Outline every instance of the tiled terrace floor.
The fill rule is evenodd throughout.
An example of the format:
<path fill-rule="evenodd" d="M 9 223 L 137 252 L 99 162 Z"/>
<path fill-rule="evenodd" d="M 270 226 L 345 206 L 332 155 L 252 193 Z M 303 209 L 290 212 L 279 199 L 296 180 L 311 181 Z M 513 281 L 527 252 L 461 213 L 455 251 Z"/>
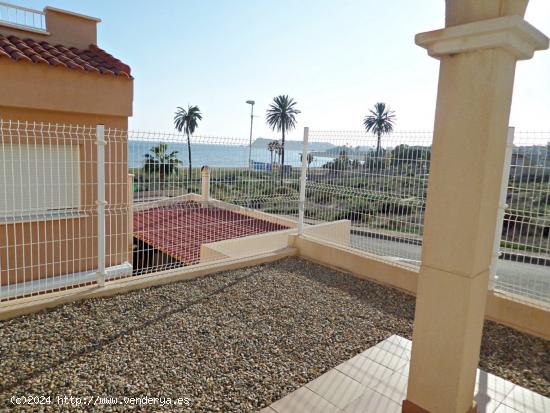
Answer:
<path fill-rule="evenodd" d="M 262 410 L 261 413 L 324 413 L 335 412 L 358 413 L 401 413 L 401 402 L 406 398 L 410 356 L 412 341 L 394 335 L 370 348 L 338 366 Z M 499 413 L 541 413 L 550 412 L 550 399 L 491 374 L 478 369 L 475 396 L 478 406 L 478 413 L 492 412 Z"/>

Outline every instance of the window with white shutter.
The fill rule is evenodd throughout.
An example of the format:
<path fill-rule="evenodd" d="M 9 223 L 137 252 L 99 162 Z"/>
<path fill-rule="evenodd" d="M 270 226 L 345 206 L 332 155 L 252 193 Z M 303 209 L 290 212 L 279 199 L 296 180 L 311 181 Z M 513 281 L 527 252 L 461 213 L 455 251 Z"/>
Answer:
<path fill-rule="evenodd" d="M 40 145 L 12 144 L 0 142 L 0 217 L 10 217 L 60 213 L 78 210 L 80 202 L 80 180 L 79 149 L 78 145 Z"/>

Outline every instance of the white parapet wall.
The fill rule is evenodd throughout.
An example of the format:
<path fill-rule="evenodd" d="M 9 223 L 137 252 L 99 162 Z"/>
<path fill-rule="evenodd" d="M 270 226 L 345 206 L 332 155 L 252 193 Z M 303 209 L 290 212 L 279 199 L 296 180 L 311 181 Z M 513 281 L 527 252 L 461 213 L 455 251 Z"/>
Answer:
<path fill-rule="evenodd" d="M 215 242 L 201 245 L 201 254 L 200 262 L 210 262 L 219 259 L 230 258 L 240 258 L 287 248 L 292 242 L 289 236 L 298 234 L 296 227 L 291 229 L 284 230 Z M 351 222 L 348 220 L 341 220 L 332 222 L 309 226 L 304 229 L 304 235 L 324 239 L 328 238 L 333 242 L 339 245 L 350 246 L 350 236 Z M 259 216 L 255 217 L 263 219 Z"/>
<path fill-rule="evenodd" d="M 331 222 L 308 226 L 304 228 L 304 235 L 310 237 L 325 240 L 342 246 L 349 247 L 351 244 L 351 220 L 339 220 Z"/>

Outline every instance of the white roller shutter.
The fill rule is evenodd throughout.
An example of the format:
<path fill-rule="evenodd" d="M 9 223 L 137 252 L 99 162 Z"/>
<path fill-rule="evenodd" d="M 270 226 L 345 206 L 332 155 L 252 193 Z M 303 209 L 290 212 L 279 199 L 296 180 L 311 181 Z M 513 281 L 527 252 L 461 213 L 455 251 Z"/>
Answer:
<path fill-rule="evenodd" d="M 8 216 L 31 215 L 78 209 L 80 202 L 80 178 L 79 149 L 78 145 L 28 145 L 8 144 L 0 142 L 0 216 Z"/>

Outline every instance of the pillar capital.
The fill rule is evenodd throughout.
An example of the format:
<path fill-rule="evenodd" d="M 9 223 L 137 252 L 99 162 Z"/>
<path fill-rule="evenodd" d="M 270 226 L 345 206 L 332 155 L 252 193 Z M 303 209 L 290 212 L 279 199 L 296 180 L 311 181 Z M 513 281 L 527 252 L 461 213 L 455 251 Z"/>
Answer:
<path fill-rule="evenodd" d="M 486 49 L 501 48 L 511 53 L 519 60 L 530 59 L 536 50 L 543 50 L 549 48 L 549 40 L 544 34 L 528 23 L 521 16 L 514 15 L 473 22 L 438 30 L 416 34 L 415 40 L 416 44 L 426 49 L 429 55 L 435 58 Z"/>

